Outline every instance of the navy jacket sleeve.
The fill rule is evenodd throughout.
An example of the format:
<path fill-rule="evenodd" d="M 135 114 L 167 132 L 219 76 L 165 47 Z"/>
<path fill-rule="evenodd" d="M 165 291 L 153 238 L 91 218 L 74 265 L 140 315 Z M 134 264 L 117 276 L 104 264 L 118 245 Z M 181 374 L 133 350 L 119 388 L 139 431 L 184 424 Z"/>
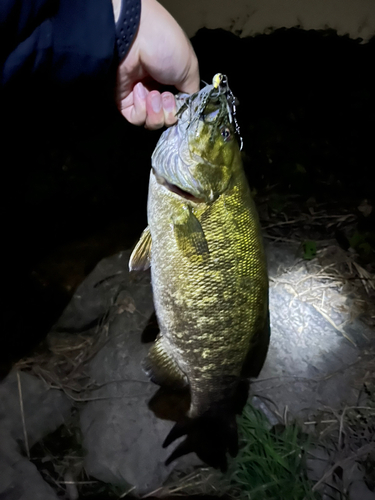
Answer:
<path fill-rule="evenodd" d="M 53 84 L 66 84 L 80 82 L 86 78 L 105 79 L 115 58 L 115 25 L 111 0 L 0 0 L 0 93 L 8 87 L 20 87 L 26 89 L 30 83 L 40 82 L 44 85 Z"/>

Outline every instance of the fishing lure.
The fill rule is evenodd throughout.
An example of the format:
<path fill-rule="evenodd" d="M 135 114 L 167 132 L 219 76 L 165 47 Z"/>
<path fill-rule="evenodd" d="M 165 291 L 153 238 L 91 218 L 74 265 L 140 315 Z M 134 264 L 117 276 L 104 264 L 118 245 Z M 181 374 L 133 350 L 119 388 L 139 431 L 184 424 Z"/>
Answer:
<path fill-rule="evenodd" d="M 218 127 L 228 125 L 233 123 L 235 131 L 240 143 L 240 151 L 243 147 L 243 140 L 241 136 L 240 129 L 236 116 L 237 111 L 236 106 L 236 100 L 232 92 L 229 87 L 227 76 L 220 73 L 218 73 L 213 76 L 212 85 L 208 85 L 199 92 L 197 92 L 186 98 L 185 102 L 177 112 L 177 116 L 181 116 L 188 107 L 191 113 L 193 108 L 192 104 L 198 95 L 202 96 L 199 106 L 194 109 L 194 116 L 190 116 L 190 125 L 203 117 L 207 106 L 210 102 L 215 101 L 219 103 L 219 111 L 215 120 L 210 140 L 213 141 Z"/>

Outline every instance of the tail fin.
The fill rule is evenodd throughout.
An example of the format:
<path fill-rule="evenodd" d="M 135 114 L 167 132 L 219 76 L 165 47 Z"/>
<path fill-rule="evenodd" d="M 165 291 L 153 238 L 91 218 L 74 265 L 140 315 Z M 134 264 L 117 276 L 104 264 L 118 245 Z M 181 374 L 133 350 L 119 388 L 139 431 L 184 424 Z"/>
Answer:
<path fill-rule="evenodd" d="M 236 419 L 236 414 L 241 413 L 247 399 L 248 389 L 248 383 L 244 382 L 239 385 L 237 399 L 231 404 L 211 409 L 197 418 L 184 417 L 181 421 L 177 422 L 168 435 L 163 444 L 164 449 L 177 439 L 185 435 L 185 440 L 179 444 L 166 461 L 166 466 L 178 458 L 194 451 L 200 459 L 212 467 L 217 468 L 224 472 L 227 470 L 227 452 L 233 457 L 237 455 L 238 451 L 238 435 Z"/>
<path fill-rule="evenodd" d="M 194 419 L 187 418 L 183 421 L 176 423 L 167 437 L 163 444 L 164 448 L 183 435 L 187 435 L 184 441 L 178 445 L 166 461 L 166 465 L 178 458 L 194 451 L 200 459 L 214 468 L 218 468 L 224 473 L 227 469 L 227 451 L 233 457 L 237 455 L 238 449 L 238 436 L 235 415 L 224 417 L 218 416 L 214 417 L 206 414 Z"/>

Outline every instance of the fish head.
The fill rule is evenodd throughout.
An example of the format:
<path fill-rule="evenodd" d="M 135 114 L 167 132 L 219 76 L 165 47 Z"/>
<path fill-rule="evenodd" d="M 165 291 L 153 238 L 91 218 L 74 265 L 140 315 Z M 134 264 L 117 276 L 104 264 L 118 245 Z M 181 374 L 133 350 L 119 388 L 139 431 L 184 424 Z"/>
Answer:
<path fill-rule="evenodd" d="M 192 173 L 198 184 L 206 202 L 213 202 L 227 189 L 233 175 L 233 171 L 238 163 L 239 149 L 235 134 L 235 130 L 232 124 L 220 117 L 221 106 L 210 103 L 206 108 L 197 121 L 188 132 L 188 137 L 187 141 L 192 162 L 190 168 Z"/>
<path fill-rule="evenodd" d="M 179 109 L 178 114 L 179 118 L 178 122 L 163 133 L 152 156 L 152 166 L 157 179 L 177 194 L 185 194 L 194 201 L 212 203 L 230 186 L 234 173 L 241 168 L 241 162 L 240 149 L 237 137 L 239 130 L 235 116 L 235 109 L 234 98 L 227 84 L 223 87 L 213 77 L 215 84 L 207 85 L 199 92 L 190 96 L 186 94 L 179 94 L 176 99 Z"/>

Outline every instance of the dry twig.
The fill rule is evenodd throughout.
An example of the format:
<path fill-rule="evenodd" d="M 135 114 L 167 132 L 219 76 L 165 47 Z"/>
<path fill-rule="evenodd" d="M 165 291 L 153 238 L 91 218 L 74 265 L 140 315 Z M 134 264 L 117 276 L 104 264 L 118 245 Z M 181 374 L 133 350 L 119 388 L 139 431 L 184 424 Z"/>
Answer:
<path fill-rule="evenodd" d="M 23 430 L 25 446 L 25 448 L 28 459 L 30 459 L 30 453 L 28 439 L 25 421 L 24 409 L 22 391 L 20 375 L 20 371 L 17 371 L 17 378 L 19 397 L 21 414 Z"/>
<path fill-rule="evenodd" d="M 338 461 L 327 471 L 323 475 L 319 481 L 313 486 L 312 491 L 316 491 L 334 472 L 338 467 L 343 467 L 349 463 L 353 460 L 361 456 L 369 453 L 373 451 L 374 445 L 372 444 L 366 444 L 353 453 L 349 456 L 343 459 Z"/>

